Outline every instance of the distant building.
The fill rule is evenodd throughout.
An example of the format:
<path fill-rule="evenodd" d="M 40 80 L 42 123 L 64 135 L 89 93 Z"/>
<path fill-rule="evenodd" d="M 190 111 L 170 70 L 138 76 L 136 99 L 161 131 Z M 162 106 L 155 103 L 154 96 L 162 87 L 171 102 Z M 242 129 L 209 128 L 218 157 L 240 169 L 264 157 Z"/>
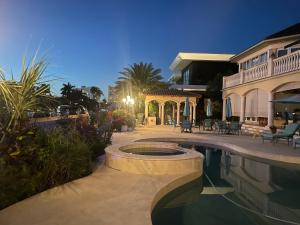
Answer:
<path fill-rule="evenodd" d="M 91 92 L 91 87 L 84 86 L 80 86 L 82 87 L 78 89 L 81 89 L 82 92 L 87 95 L 87 98 L 88 96 L 91 100 L 93 97 L 93 96 Z"/>
<path fill-rule="evenodd" d="M 117 101 L 117 97 L 116 88 L 114 86 L 110 86 L 109 84 L 108 89 L 108 103 L 116 103 Z"/>

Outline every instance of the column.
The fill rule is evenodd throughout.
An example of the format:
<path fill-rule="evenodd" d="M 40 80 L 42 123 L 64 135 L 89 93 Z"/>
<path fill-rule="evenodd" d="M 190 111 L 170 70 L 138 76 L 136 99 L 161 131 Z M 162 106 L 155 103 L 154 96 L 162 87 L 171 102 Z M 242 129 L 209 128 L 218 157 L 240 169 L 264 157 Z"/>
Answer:
<path fill-rule="evenodd" d="M 241 97 L 241 102 L 240 117 L 240 122 L 244 122 L 245 114 L 245 102 L 246 98 L 243 94 Z"/>
<path fill-rule="evenodd" d="M 192 123 L 192 111 L 193 109 L 192 104 L 190 104 L 190 120 Z"/>
<path fill-rule="evenodd" d="M 196 123 L 196 108 L 197 104 L 193 104 L 193 119 Z"/>
<path fill-rule="evenodd" d="M 226 98 L 223 98 L 223 106 L 222 115 L 222 119 L 223 121 L 226 120 Z"/>
<path fill-rule="evenodd" d="M 165 118 L 164 113 L 164 103 L 162 103 L 161 106 L 162 107 L 161 110 L 161 125 L 164 125 L 164 116 Z"/>
<path fill-rule="evenodd" d="M 273 108 L 273 102 L 272 102 L 274 98 L 274 94 L 271 92 L 269 92 L 268 95 L 268 104 L 267 102 L 268 106 L 268 125 L 266 126 L 270 126 L 269 127 L 273 125 L 273 113 L 274 115 Z"/>
<path fill-rule="evenodd" d="M 145 119 L 148 118 L 148 104 L 150 103 L 146 102 L 145 103 Z"/>
<path fill-rule="evenodd" d="M 172 120 L 175 120 L 175 105 L 176 104 L 172 103 Z"/>
<path fill-rule="evenodd" d="M 179 125 L 180 123 L 180 103 L 177 103 L 177 123 L 175 124 Z"/>
<path fill-rule="evenodd" d="M 274 52 L 273 54 L 273 49 L 271 49 L 271 51 L 270 49 L 268 53 L 267 68 L 267 77 L 268 77 L 272 76 L 274 71 L 273 70 L 273 61 L 274 55 L 273 57 Z"/>
<path fill-rule="evenodd" d="M 158 106 L 159 109 L 158 116 L 161 120 L 161 103 L 159 103 Z"/>

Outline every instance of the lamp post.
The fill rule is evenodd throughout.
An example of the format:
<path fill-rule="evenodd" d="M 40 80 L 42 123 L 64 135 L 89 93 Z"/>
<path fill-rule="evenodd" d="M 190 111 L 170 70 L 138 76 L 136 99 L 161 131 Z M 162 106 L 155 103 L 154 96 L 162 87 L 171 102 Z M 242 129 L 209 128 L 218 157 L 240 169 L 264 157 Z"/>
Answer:
<path fill-rule="evenodd" d="M 127 97 L 122 99 L 122 100 L 124 104 L 125 105 L 126 105 L 127 112 L 129 112 L 129 108 L 130 104 L 132 107 L 134 104 L 134 100 L 135 99 L 131 98 L 131 96 L 127 96 Z"/>

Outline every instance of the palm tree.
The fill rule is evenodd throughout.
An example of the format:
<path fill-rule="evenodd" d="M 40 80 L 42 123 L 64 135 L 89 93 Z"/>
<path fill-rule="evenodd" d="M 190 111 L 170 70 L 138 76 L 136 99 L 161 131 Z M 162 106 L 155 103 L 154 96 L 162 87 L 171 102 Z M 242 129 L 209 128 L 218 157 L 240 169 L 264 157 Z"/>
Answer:
<path fill-rule="evenodd" d="M 93 99 L 97 101 L 98 102 L 103 94 L 104 93 L 100 90 L 101 89 L 95 86 L 92 86 L 90 89 L 90 91 L 93 97 Z"/>
<path fill-rule="evenodd" d="M 65 97 L 69 99 L 70 96 L 72 92 L 75 87 L 76 86 L 70 85 L 72 84 L 68 82 L 67 84 L 63 84 L 63 87 L 61 89 L 61 94 L 64 98 Z"/>
<path fill-rule="evenodd" d="M 166 86 L 164 82 L 162 82 L 163 77 L 161 75 L 161 69 L 155 69 L 151 63 L 146 63 L 140 62 L 139 64 L 135 63 L 134 64 L 124 68 L 120 73 L 122 75 L 117 79 L 119 79 L 116 83 L 116 89 L 118 93 L 119 97 L 124 97 L 128 95 L 132 96 L 137 104 L 139 111 L 141 111 L 143 104 L 144 97 L 143 96 L 143 92 L 151 90 L 161 88 Z"/>

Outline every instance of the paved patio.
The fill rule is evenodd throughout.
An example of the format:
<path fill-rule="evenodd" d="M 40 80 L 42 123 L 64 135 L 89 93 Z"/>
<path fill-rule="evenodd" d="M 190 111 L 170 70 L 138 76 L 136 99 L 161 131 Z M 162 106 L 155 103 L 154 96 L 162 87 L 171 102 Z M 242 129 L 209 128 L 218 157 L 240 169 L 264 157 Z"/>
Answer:
<path fill-rule="evenodd" d="M 158 192 L 167 186 L 171 190 L 170 183 L 177 183 L 173 187 L 180 185 L 178 179 L 182 176 L 155 176 L 131 174 L 118 171 L 105 167 L 101 161 L 94 173 L 89 176 L 49 190 L 20 202 L 0 211 L 0 225 L 79 225 L 87 224 L 92 225 L 96 224 L 115 225 L 127 224 L 134 225 L 151 225 L 151 210 L 153 200 Z M 285 142 L 279 143 L 275 145 L 268 143 L 263 144 L 260 138 L 253 139 L 251 136 L 244 136 L 222 135 L 218 136 L 208 132 L 200 132 L 196 128 L 192 134 L 184 133 L 180 133 L 179 128 L 157 126 L 152 128 L 137 128 L 134 132 L 120 133 L 113 134 L 113 144 L 120 143 L 128 143 L 136 140 L 150 138 L 172 138 L 178 140 L 187 139 L 191 141 L 212 143 L 232 148 L 236 151 L 240 151 L 244 154 L 256 156 L 263 156 L 285 162 L 289 162 L 299 166 L 300 164 L 300 148 L 294 149 Z M 192 177 L 187 177 L 187 180 L 192 179 Z"/>

